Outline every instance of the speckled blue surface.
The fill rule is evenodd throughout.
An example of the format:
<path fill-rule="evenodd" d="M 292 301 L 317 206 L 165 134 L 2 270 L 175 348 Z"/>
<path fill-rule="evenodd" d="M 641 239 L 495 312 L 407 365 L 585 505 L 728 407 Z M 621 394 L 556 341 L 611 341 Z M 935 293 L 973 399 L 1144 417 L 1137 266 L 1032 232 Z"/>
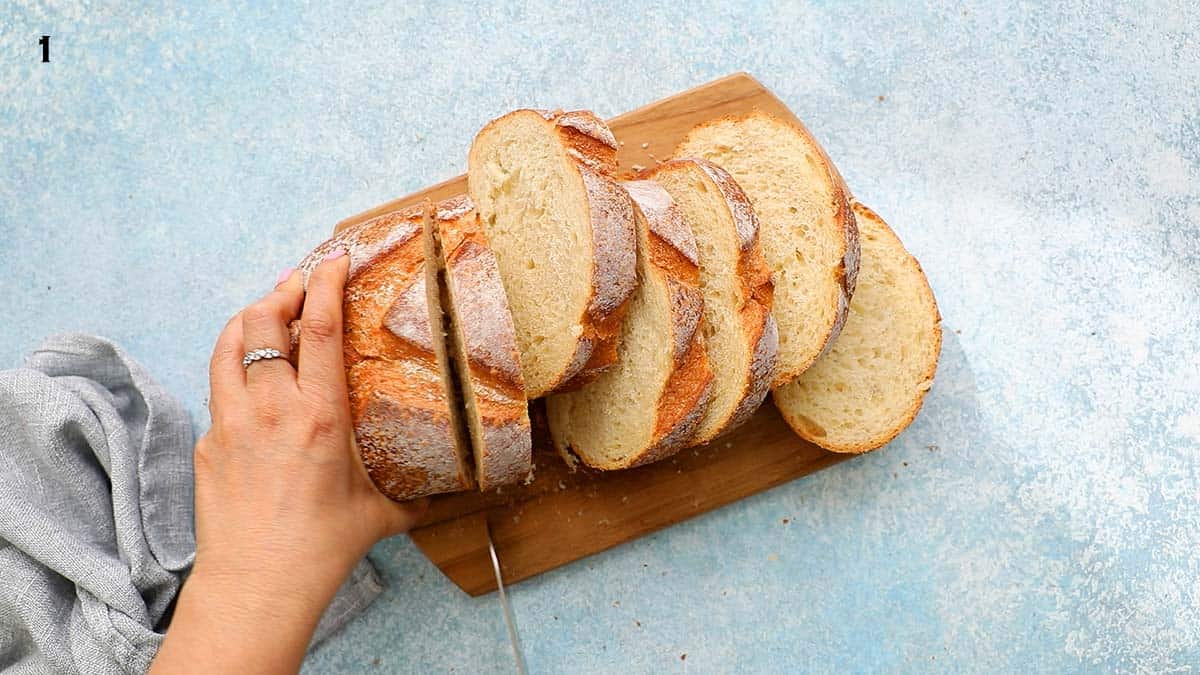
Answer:
<path fill-rule="evenodd" d="M 512 6 L 481 11 L 402 4 L 238 10 L 221 1 L 168 11 L 4 3 L 0 14 L 0 364 L 13 365 L 47 333 L 71 329 L 102 333 L 123 343 L 181 397 L 203 430 L 208 350 L 224 318 L 268 289 L 278 272 L 323 238 L 337 219 L 460 172 L 475 129 L 516 106 L 585 107 L 612 115 L 736 70 L 748 70 L 776 92 L 817 133 L 859 197 L 887 218 L 927 270 L 944 316 L 946 335 L 935 386 L 916 424 L 885 449 L 518 586 L 512 597 L 533 672 L 927 671 L 1151 671 L 1200 669 L 1200 102 L 1200 11 L 1195 3 L 1068 3 L 1053 9 L 992 7 L 993 3 L 821 3 L 808 7 L 698 5 L 669 9 L 632 2 Z M 372 552 L 390 587 L 379 602 L 308 660 L 311 672 L 487 672 L 511 668 L 507 640 L 495 598 L 466 598 L 402 537 Z M 52 63 L 38 63 L 40 34 L 52 34 Z"/>

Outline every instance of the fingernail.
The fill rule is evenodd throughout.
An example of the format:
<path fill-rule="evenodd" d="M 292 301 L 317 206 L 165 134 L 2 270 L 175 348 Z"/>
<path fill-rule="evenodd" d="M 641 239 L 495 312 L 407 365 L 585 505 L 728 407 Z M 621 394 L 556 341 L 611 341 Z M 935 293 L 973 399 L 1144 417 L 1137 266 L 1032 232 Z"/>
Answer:
<path fill-rule="evenodd" d="M 327 261 L 331 261 L 341 257 L 347 252 L 344 249 L 338 248 L 331 251 L 324 256 L 323 260 Z"/>
<path fill-rule="evenodd" d="M 280 285 L 289 279 L 294 270 L 293 268 L 289 267 L 282 270 L 277 277 L 276 285 Z"/>

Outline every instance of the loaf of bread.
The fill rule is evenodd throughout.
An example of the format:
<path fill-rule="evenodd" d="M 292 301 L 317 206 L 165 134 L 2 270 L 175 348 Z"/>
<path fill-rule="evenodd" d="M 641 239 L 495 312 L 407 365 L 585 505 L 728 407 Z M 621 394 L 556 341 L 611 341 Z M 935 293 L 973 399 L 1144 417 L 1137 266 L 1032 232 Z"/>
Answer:
<path fill-rule="evenodd" d="M 469 489 L 474 485 L 443 339 L 444 330 L 437 290 L 436 261 L 429 258 L 425 234 L 430 225 L 426 205 L 383 215 L 345 230 L 319 246 L 299 264 L 307 277 L 328 252 L 341 247 L 348 254 L 350 266 L 344 294 L 344 349 L 351 413 L 359 452 L 368 473 L 382 493 L 398 501 L 438 493 Z"/>
<path fill-rule="evenodd" d="M 698 158 L 667 161 L 642 176 L 660 183 L 675 201 L 694 233 L 697 244 L 701 287 L 704 299 L 703 332 L 714 376 L 712 391 L 706 411 L 691 441 L 696 444 L 704 443 L 744 422 L 760 405 L 772 383 L 778 340 L 777 328 L 770 312 L 772 305 L 772 280 L 760 246 L 758 220 L 745 194 L 731 176 L 716 165 Z"/>
<path fill-rule="evenodd" d="M 773 313 L 780 329 L 779 358 L 773 386 L 787 384 L 809 368 L 835 340 L 845 320 L 858 271 L 859 246 L 857 230 L 844 181 L 819 144 L 803 126 L 757 111 L 744 115 L 719 119 L 696 126 L 675 149 L 676 157 L 698 157 L 711 160 L 730 173 L 747 194 L 760 219 L 762 247 L 774 276 L 775 294 Z"/>
<path fill-rule="evenodd" d="M 437 235 L 443 267 L 443 305 L 450 319 L 449 335 L 475 462 L 475 474 L 480 490 L 487 490 L 526 479 L 531 472 L 531 433 L 523 377 L 516 345 L 515 329 L 495 258 L 480 225 L 471 201 L 465 195 L 438 203 L 433 213 L 434 227 L 429 229 Z"/>
<path fill-rule="evenodd" d="M 613 181 L 617 143 L 605 123 L 588 111 L 551 112 L 517 110 L 487 124 L 471 143 L 467 186 L 495 255 L 512 314 L 527 394 L 531 399 L 586 383 L 616 361 L 621 322 L 636 282 L 634 216 L 628 195 Z"/>
<path fill-rule="evenodd" d="M 634 201 L 638 238 L 637 266 L 639 282 L 622 329 L 620 357 L 615 365 L 590 383 L 577 390 L 548 396 L 546 406 L 550 433 L 557 450 L 571 463 L 576 457 L 590 467 L 609 470 L 637 466 L 669 456 L 690 442 L 705 412 L 713 377 L 700 325 L 704 308 L 695 235 L 668 193 L 654 181 L 642 180 L 622 184 Z"/>
<path fill-rule="evenodd" d="M 854 202 L 862 243 L 862 256 L 857 289 L 850 304 L 848 317 L 839 338 L 825 355 L 795 381 L 775 390 L 772 396 L 784 419 L 800 436 L 824 448 L 837 452 L 859 453 L 873 450 L 889 442 L 913 421 L 933 380 L 941 345 L 940 317 L 934 296 L 920 266 L 882 219 L 868 208 Z"/>

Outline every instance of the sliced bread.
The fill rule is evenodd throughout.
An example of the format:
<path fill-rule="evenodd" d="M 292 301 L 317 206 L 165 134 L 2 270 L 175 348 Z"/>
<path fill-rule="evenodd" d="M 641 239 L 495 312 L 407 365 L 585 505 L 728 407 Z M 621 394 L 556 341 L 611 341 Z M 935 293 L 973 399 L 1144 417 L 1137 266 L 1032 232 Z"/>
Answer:
<path fill-rule="evenodd" d="M 428 257 L 423 231 L 431 226 L 425 206 L 386 214 L 344 230 L 315 249 L 300 265 L 306 278 L 327 253 L 339 247 L 347 252 L 351 262 L 344 294 L 344 350 L 351 412 L 358 449 L 368 473 L 380 491 L 396 501 L 471 488 L 474 484 L 443 338 L 443 318 L 437 296 L 436 262 Z"/>
<path fill-rule="evenodd" d="M 933 293 L 920 266 L 882 219 L 867 207 L 854 203 L 862 240 L 862 257 L 858 283 L 842 333 L 831 349 L 797 380 L 774 391 L 773 398 L 786 421 L 801 437 L 834 452 L 861 453 L 883 446 L 913 421 L 933 380 L 941 345 L 940 317 Z"/>
<path fill-rule="evenodd" d="M 433 219 L 443 267 L 443 305 L 450 319 L 450 336 L 475 462 L 475 474 L 481 491 L 527 479 L 531 470 L 531 434 L 524 383 L 516 345 L 515 330 L 496 261 L 481 227 L 471 201 L 465 195 L 441 202 L 434 208 Z"/>
<path fill-rule="evenodd" d="M 692 439 L 705 411 L 713 377 L 699 325 L 703 315 L 704 300 L 700 288 L 697 245 L 694 234 L 668 193 L 653 181 L 631 181 L 623 184 L 634 203 L 638 238 L 637 266 L 639 285 L 630 302 L 621 337 L 621 353 L 615 365 L 578 390 L 550 395 L 546 401 L 549 429 L 555 447 L 571 463 L 576 456 L 590 467 L 607 470 L 627 468 L 652 462 L 675 453 Z"/>
<path fill-rule="evenodd" d="M 775 297 L 773 312 L 780 329 L 779 359 L 773 386 L 780 386 L 797 378 L 834 342 L 845 320 L 858 269 L 859 245 L 854 216 L 849 205 L 850 196 L 842 178 L 822 148 L 803 126 L 756 111 L 744 115 L 722 118 L 699 125 L 690 132 L 675 150 L 676 157 L 699 157 L 713 161 L 728 171 L 745 191 L 761 221 L 762 248 L 774 275 Z"/>
<path fill-rule="evenodd" d="M 760 405 L 772 382 L 778 341 L 777 327 L 770 313 L 772 302 L 772 280 L 759 243 L 758 220 L 744 192 L 725 170 L 702 159 L 684 159 L 665 162 L 641 176 L 659 182 L 677 204 L 697 239 L 700 284 L 704 299 L 703 334 L 714 376 L 713 389 L 706 411 L 691 441 L 695 444 L 707 442 L 745 421 Z"/>
<path fill-rule="evenodd" d="M 628 195 L 610 178 L 615 166 L 617 143 L 605 123 L 588 111 L 550 112 L 524 109 L 515 111 L 487 124 L 474 139 L 469 154 L 468 189 L 495 255 L 512 312 L 527 396 L 533 398 L 586 383 L 616 361 L 622 317 L 636 282 L 634 216 Z"/>

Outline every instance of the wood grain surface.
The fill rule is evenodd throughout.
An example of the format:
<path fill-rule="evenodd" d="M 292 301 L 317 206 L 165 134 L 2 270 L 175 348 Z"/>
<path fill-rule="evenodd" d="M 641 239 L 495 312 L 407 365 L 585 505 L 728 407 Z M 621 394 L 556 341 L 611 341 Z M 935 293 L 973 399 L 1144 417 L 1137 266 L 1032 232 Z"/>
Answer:
<path fill-rule="evenodd" d="M 827 452 L 796 437 L 768 402 L 745 426 L 709 444 L 644 467 L 617 472 L 569 471 L 549 444 L 539 403 L 533 404 L 535 478 L 531 483 L 488 493 L 469 492 L 436 496 L 423 522 L 409 534 L 415 543 L 455 584 L 473 596 L 496 590 L 486 543 L 485 523 L 490 526 L 506 584 L 517 582 L 819 470 L 850 457 Z M 609 123 L 620 144 L 620 170 L 631 172 L 668 158 L 675 145 L 693 125 L 717 117 L 758 109 L 799 122 L 787 107 L 751 76 L 739 72 L 613 118 Z M 339 222 L 337 230 L 427 198 L 437 201 L 466 192 L 466 176 L 459 176 Z"/>

